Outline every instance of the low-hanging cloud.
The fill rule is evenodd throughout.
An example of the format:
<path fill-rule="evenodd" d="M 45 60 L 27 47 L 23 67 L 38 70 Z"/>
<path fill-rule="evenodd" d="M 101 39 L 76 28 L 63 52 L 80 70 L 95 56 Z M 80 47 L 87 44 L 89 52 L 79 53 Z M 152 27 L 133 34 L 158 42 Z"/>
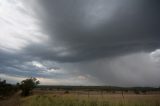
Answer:
<path fill-rule="evenodd" d="M 51 59 L 62 62 L 76 62 L 86 60 L 90 60 L 98 58 L 109 57 L 131 53 L 141 51 L 150 51 L 154 50 L 159 47 L 159 38 L 160 40 L 159 33 L 160 24 L 159 17 L 160 19 L 159 8 L 159 2 L 155 0 L 154 1 L 144 0 L 140 1 L 136 0 L 132 1 L 122 0 L 98 0 L 100 1 L 92 0 L 85 0 L 77 1 L 71 0 L 67 1 L 63 0 L 59 1 L 49 0 L 44 1 L 39 1 L 39 6 L 43 7 L 45 13 L 37 12 L 42 22 L 42 28 L 47 35 L 51 39 L 41 50 L 37 47 L 32 45 L 27 49 L 31 49 L 33 54 L 40 55 L 44 58 Z M 43 51 L 44 48 L 47 48 L 47 50 Z"/>

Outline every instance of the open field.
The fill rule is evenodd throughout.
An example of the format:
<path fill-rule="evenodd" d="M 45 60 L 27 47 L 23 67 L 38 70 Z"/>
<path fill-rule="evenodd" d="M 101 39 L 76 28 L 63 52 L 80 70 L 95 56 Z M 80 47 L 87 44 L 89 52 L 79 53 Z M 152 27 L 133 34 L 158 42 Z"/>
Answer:
<path fill-rule="evenodd" d="M 0 106 L 160 106 L 160 93 L 158 92 L 152 92 L 145 94 L 135 94 L 132 92 L 125 92 L 124 91 L 123 96 L 121 92 L 119 92 L 109 93 L 97 91 L 89 91 L 91 92 L 85 91 L 68 91 L 70 92 L 62 91 L 38 90 L 34 90 L 32 95 L 31 95 L 27 97 L 21 97 L 19 92 L 14 95 L 9 99 L 4 101 L 0 101 Z"/>
<path fill-rule="evenodd" d="M 36 92 L 34 95 L 24 98 L 21 99 L 21 106 L 160 106 L 160 95 L 158 94 L 145 94 L 147 95 L 139 94 L 140 95 L 134 94 L 124 94 L 124 95 L 116 93 L 114 94 L 102 94 L 98 92 L 93 92 L 89 94 L 87 93 L 89 92 L 71 92 L 67 93 L 59 92 L 50 92 L 46 93 L 42 92 L 38 91 L 40 92 Z"/>

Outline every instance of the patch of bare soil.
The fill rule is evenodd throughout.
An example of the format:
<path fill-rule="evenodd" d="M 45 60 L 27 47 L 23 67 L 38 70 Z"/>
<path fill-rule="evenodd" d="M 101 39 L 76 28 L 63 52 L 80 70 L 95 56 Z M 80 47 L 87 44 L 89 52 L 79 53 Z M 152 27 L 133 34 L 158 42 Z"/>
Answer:
<path fill-rule="evenodd" d="M 20 106 L 20 92 L 18 92 L 8 98 L 4 100 L 0 100 L 0 106 Z"/>

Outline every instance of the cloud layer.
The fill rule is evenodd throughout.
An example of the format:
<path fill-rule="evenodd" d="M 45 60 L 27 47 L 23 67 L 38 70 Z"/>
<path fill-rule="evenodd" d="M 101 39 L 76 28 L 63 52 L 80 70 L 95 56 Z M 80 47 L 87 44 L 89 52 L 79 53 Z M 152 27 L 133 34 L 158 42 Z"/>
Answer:
<path fill-rule="evenodd" d="M 72 62 L 87 60 L 106 57 L 111 57 L 119 55 L 123 55 L 127 53 L 142 51 L 150 51 L 156 49 L 159 45 L 159 29 L 160 25 L 159 18 L 160 18 L 159 11 L 159 7 L 155 1 L 151 3 L 145 0 L 141 2 L 137 0 L 128 2 L 127 0 L 100 0 L 98 1 L 94 0 L 90 0 L 74 1 L 70 0 L 68 1 L 62 0 L 58 2 L 53 0 L 48 0 L 46 1 L 40 1 L 40 5 L 44 8 L 46 12 L 44 14 L 42 13 L 39 14 L 40 18 L 42 15 L 42 28 L 47 34 L 51 40 L 48 45 L 49 50 L 44 50 L 46 51 L 42 57 L 51 59 L 63 62 L 63 61 Z M 39 50 L 35 50 L 36 54 L 40 51 Z M 49 55 L 54 53 L 56 55 Z M 33 50 L 33 46 L 30 48 Z"/>
<path fill-rule="evenodd" d="M 59 84 L 98 85 L 136 86 L 160 86 L 158 80 L 160 80 L 158 76 L 160 74 L 158 65 L 159 61 L 159 52 L 158 48 L 160 47 L 159 41 L 160 30 L 159 32 L 160 24 L 160 13 L 159 15 L 160 7 L 159 8 L 160 2 L 157 0 L 150 1 L 150 0 L 105 0 L 62 0 L 58 1 L 54 0 L 44 0 L 28 1 L 8 0 L 4 1 L 0 0 L 0 5 L 0 24 L 1 31 L 0 32 L 0 70 L 1 76 L 7 75 L 8 77 L 23 77 L 23 78 L 31 76 L 37 77 L 41 79 L 43 83 L 48 81 L 49 84 Z"/>

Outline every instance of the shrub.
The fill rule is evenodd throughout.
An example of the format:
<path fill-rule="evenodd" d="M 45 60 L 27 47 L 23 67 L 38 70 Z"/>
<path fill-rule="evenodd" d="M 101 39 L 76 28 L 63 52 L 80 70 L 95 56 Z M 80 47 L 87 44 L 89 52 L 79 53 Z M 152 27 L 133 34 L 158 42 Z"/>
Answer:
<path fill-rule="evenodd" d="M 31 92 L 33 89 L 34 88 L 40 83 L 36 78 L 32 78 L 31 76 L 31 78 L 23 80 L 23 82 L 22 80 L 20 84 L 20 88 L 22 91 L 22 96 L 28 96 Z"/>
<path fill-rule="evenodd" d="M 68 94 L 70 92 L 67 90 L 63 93 Z"/>
<path fill-rule="evenodd" d="M 134 90 L 135 95 L 136 94 L 140 94 L 141 93 L 137 90 Z"/>

